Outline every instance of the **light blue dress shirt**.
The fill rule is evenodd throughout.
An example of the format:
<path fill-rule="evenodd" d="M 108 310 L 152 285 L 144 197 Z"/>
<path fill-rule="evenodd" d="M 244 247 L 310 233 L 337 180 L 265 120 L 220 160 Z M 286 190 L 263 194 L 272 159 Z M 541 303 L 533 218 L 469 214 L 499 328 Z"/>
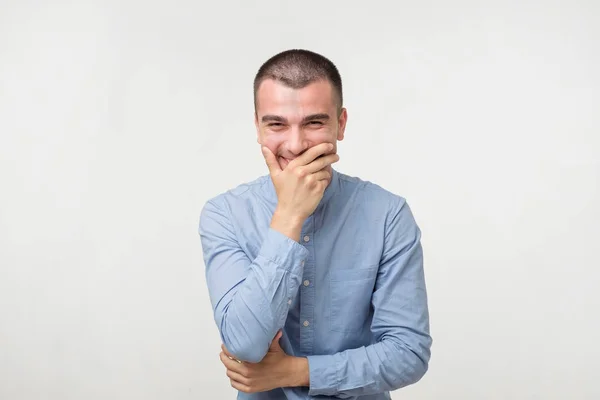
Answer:
<path fill-rule="evenodd" d="M 238 186 L 209 200 L 202 209 L 199 224 L 199 231 L 206 270 L 206 277 L 215 320 L 225 347 L 238 359 L 256 363 L 264 357 L 276 333 L 283 328 L 280 344 L 287 354 L 308 358 L 311 386 L 283 388 L 254 394 L 239 393 L 238 399 L 264 400 L 269 399 L 390 399 L 389 392 L 418 381 L 427 372 L 432 341 L 429 330 L 429 317 L 420 231 L 405 199 L 388 191 L 373 183 L 343 174 L 334 169 L 332 178 L 316 211 L 304 222 L 299 243 L 269 227 L 278 199 L 272 181 L 268 175 Z"/>

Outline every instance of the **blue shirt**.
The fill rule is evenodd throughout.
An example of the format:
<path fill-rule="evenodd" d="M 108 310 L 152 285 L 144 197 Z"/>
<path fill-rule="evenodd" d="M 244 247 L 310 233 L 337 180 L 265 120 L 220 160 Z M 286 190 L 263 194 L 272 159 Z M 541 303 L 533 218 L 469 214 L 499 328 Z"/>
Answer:
<path fill-rule="evenodd" d="M 275 334 L 283 328 L 280 343 L 285 353 L 309 359 L 310 387 L 278 388 L 268 392 L 248 394 L 239 392 L 238 399 L 390 399 L 389 392 L 418 381 L 428 369 L 432 341 L 429 331 L 429 318 L 420 231 L 405 199 L 373 183 L 345 175 L 333 169 L 332 179 L 315 211 L 304 223 L 299 243 L 269 227 L 277 202 L 277 196 L 269 174 L 238 186 L 210 199 L 202 208 L 199 227 L 209 293 L 216 323 L 225 346 L 237 359 L 258 363 L 265 355 Z"/>

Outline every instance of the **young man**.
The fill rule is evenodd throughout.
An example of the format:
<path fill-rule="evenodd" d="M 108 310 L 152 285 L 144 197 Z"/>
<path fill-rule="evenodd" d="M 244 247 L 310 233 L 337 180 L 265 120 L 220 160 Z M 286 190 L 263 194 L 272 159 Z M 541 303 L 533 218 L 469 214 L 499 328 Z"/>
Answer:
<path fill-rule="evenodd" d="M 345 175 L 331 168 L 338 159 L 336 143 L 344 138 L 347 116 L 343 103 L 341 77 L 333 63 L 321 55 L 305 50 L 289 50 L 273 56 L 260 67 L 254 82 L 255 125 L 269 174 L 212 198 L 202 208 L 199 227 L 207 281 L 215 319 L 223 342 L 221 358 L 232 386 L 238 390 L 240 399 L 296 399 L 319 398 L 390 399 L 389 392 L 418 381 L 427 371 L 432 341 L 429 331 L 429 318 L 420 231 L 405 199 L 369 182 Z"/>

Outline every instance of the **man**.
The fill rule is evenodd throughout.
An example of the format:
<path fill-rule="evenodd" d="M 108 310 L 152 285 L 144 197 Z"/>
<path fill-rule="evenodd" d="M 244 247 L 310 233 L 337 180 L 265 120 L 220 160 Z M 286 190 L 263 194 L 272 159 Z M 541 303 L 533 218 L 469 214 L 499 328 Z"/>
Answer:
<path fill-rule="evenodd" d="M 420 231 L 405 199 L 374 184 L 336 171 L 331 165 L 338 161 L 337 140 L 343 140 L 348 111 L 343 107 L 342 84 L 337 68 L 324 56 L 305 50 L 289 50 L 273 56 L 260 67 L 254 82 L 255 126 L 269 173 L 210 199 L 202 209 L 199 227 L 210 297 L 223 344 L 220 357 L 232 386 L 239 391 L 238 399 L 298 399 L 317 398 L 390 399 L 389 392 L 416 382 L 426 373 L 430 356 L 431 341 Z"/>

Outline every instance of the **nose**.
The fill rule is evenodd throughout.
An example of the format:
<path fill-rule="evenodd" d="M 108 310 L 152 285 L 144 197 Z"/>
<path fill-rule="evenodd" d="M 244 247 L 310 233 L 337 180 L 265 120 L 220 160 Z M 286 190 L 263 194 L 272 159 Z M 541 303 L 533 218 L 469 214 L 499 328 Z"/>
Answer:
<path fill-rule="evenodd" d="M 290 130 L 287 142 L 287 147 L 290 152 L 296 156 L 301 154 L 308 148 L 308 144 L 306 139 L 301 129 L 295 127 Z"/>

